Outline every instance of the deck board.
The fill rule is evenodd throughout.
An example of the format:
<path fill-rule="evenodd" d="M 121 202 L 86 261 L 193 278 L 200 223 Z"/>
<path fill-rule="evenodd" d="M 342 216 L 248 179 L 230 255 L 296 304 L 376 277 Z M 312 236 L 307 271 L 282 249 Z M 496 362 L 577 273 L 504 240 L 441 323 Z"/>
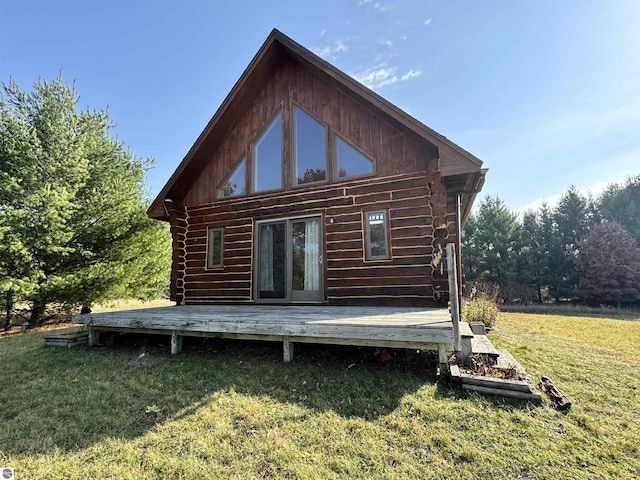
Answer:
<path fill-rule="evenodd" d="M 453 341 L 453 327 L 448 310 L 439 308 L 351 307 L 316 306 L 238 305 L 187 305 L 79 315 L 73 317 L 73 323 L 86 325 L 97 331 L 121 331 L 218 337 L 362 345 L 437 349 L 440 344 L 450 349 Z"/>

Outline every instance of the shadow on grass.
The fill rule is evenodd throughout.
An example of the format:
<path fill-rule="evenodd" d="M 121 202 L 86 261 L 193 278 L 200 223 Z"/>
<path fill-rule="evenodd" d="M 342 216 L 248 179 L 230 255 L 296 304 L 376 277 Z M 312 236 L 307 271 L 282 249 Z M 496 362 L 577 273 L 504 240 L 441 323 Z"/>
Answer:
<path fill-rule="evenodd" d="M 341 416 L 373 420 L 394 411 L 403 395 L 415 393 L 425 385 L 436 385 L 436 357 L 428 354 L 402 350 L 296 344 L 293 363 L 282 362 L 282 344 L 278 342 L 255 342 L 192 338 L 184 338 L 184 352 L 176 356 L 169 354 L 168 336 L 102 335 L 103 345 L 94 348 L 78 347 L 71 349 L 44 346 L 43 333 L 35 332 L 0 339 L 0 363 L 4 371 L 0 383 L 0 446 L 3 454 L 43 453 L 55 448 L 65 451 L 80 449 L 107 437 L 132 439 L 141 435 L 165 421 L 194 414 L 216 394 L 231 392 L 281 404 L 291 404 L 322 412 L 332 411 Z"/>

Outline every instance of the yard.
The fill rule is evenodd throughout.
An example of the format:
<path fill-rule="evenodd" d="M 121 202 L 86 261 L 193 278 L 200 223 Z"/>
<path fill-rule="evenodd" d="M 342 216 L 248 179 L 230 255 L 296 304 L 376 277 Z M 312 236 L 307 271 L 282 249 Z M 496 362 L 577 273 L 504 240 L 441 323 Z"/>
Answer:
<path fill-rule="evenodd" d="M 42 479 L 118 478 L 123 479 L 280 478 L 617 478 L 637 478 L 640 473 L 640 422 L 636 421 L 640 406 L 640 320 L 504 313 L 490 337 L 496 347 L 508 349 L 525 367 L 534 381 L 547 374 L 574 404 L 567 414 L 546 407 L 461 392 L 434 377 L 434 366 L 422 354 L 341 347 L 299 345 L 293 364 L 283 364 L 280 344 L 241 342 L 196 339 L 179 356 L 170 356 L 167 337 L 145 344 L 119 339 L 114 345 L 92 349 L 44 347 L 43 331 L 0 337 L 0 467 L 14 467 L 17 478 Z"/>

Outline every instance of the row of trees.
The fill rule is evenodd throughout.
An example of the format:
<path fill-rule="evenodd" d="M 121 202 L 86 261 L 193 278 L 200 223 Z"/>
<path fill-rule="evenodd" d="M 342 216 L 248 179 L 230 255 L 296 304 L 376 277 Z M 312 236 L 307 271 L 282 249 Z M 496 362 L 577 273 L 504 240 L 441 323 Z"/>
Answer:
<path fill-rule="evenodd" d="M 508 302 L 578 301 L 591 304 L 628 305 L 640 305 L 640 174 L 620 184 L 612 184 L 597 198 L 583 195 L 572 186 L 554 207 L 544 204 L 537 210 L 528 211 L 519 216 L 508 208 L 499 197 L 485 196 L 476 213 L 470 215 L 463 232 L 463 257 L 465 277 L 477 286 L 492 287 L 501 300 Z"/>
<path fill-rule="evenodd" d="M 92 303 L 119 298 L 158 298 L 168 285 L 170 262 L 170 234 L 165 226 L 146 217 L 144 175 L 152 161 L 137 158 L 110 134 L 114 126 L 107 111 L 79 110 L 75 86 L 66 85 L 60 76 L 51 82 L 39 81 L 30 92 L 22 91 L 13 79 L 3 86 L 0 96 L 0 294 L 6 329 L 17 305 L 26 305 L 30 310 L 30 323 L 35 326 L 44 320 L 46 307 L 53 304 L 64 307 L 90 307 Z"/>

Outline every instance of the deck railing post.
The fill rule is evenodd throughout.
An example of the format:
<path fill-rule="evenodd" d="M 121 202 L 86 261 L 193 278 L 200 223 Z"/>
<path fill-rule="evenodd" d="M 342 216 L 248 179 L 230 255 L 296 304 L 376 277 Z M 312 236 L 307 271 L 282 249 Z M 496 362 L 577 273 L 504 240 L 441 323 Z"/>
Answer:
<path fill-rule="evenodd" d="M 459 353 L 461 349 L 460 326 L 460 309 L 458 292 L 457 271 L 456 265 L 455 246 L 453 243 L 448 243 L 446 248 L 447 258 L 447 265 L 449 289 L 449 295 L 451 307 L 451 316 L 453 324 L 454 342 L 454 352 Z"/>

